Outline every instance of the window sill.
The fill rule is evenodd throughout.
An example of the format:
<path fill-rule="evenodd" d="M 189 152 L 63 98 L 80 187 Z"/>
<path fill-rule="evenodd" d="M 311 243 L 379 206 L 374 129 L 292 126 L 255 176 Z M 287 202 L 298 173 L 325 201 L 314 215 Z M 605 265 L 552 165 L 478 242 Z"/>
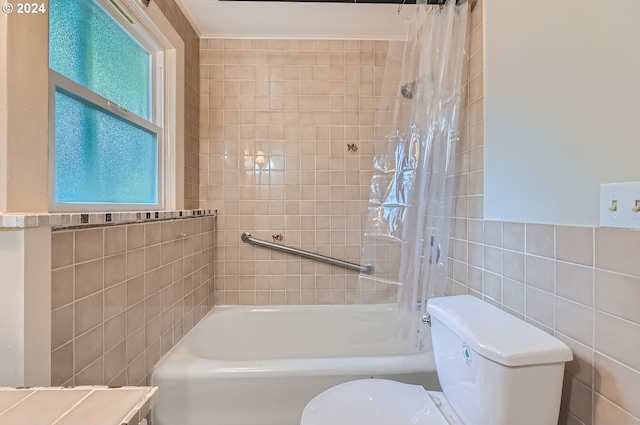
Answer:
<path fill-rule="evenodd" d="M 128 224 L 204 217 L 217 215 L 217 210 L 173 210 L 159 211 L 96 213 L 62 213 L 40 214 L 0 214 L 0 228 L 10 228 L 21 229 L 28 228 L 49 227 L 54 230 L 94 227 L 99 227 Z"/>

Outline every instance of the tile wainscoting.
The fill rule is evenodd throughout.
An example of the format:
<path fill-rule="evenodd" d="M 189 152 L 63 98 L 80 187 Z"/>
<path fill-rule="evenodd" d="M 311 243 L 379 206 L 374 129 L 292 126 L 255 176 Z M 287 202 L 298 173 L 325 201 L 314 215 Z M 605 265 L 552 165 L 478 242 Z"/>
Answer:
<path fill-rule="evenodd" d="M 560 421 L 561 425 L 640 425 L 640 362 L 635 354 L 640 351 L 640 279 L 640 235 L 639 231 L 527 223 L 515 223 L 484 220 L 483 207 L 484 134 L 483 83 L 483 0 L 479 0 L 471 16 L 467 125 L 458 154 L 454 221 L 450 246 L 450 279 L 448 290 L 450 294 L 470 293 L 496 305 L 555 335 L 569 345 L 573 351 L 575 359 L 567 364 Z"/>
<path fill-rule="evenodd" d="M 640 351 L 640 263 L 636 260 L 640 249 L 640 231 L 506 222 L 457 218 L 452 241 L 449 294 L 472 294 L 496 305 L 554 335 L 569 345 L 574 353 L 574 360 L 567 364 L 562 405 L 561 424 L 607 425 L 626 424 L 640 425 L 640 405 L 637 401 L 640 384 L 640 362 L 635 354 Z"/>
<path fill-rule="evenodd" d="M 205 216 L 164 221 L 71 230 L 57 230 L 52 233 L 52 342 L 52 385 L 142 385 L 149 384 L 151 371 L 156 362 L 199 321 L 213 305 L 213 293 L 215 216 Z"/>

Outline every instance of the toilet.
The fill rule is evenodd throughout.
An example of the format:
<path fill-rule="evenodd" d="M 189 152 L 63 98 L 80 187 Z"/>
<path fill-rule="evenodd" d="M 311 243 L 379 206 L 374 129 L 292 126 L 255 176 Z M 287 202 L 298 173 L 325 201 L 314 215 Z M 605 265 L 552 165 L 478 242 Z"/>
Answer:
<path fill-rule="evenodd" d="M 437 372 L 443 392 L 427 391 L 421 386 L 380 379 L 367 379 L 348 382 L 331 388 L 319 394 L 306 405 L 300 425 L 557 425 L 565 362 L 572 360 L 572 353 L 567 345 L 541 330 L 489 304 L 469 295 L 430 299 L 426 308 L 431 316 L 433 347 Z"/>

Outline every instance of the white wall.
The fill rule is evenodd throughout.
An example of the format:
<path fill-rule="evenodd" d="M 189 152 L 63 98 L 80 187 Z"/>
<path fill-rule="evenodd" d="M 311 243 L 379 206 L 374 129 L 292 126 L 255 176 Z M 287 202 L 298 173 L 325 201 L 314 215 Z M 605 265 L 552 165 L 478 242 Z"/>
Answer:
<path fill-rule="evenodd" d="M 281 37 L 300 38 L 328 38 L 347 39 L 351 38 L 364 39 L 368 38 L 385 39 L 390 37 L 393 22 L 397 17 L 398 6 L 391 4 L 353 4 L 275 1 L 269 2 L 203 0 L 177 0 L 180 7 L 202 37 L 238 37 L 277 38 Z M 415 5 L 404 5 L 403 14 L 415 9 Z"/>
<path fill-rule="evenodd" d="M 0 386 L 50 386 L 51 369 L 50 338 L 51 326 L 51 235 L 49 227 L 32 229 L 0 230 Z"/>
<path fill-rule="evenodd" d="M 19 385 L 20 378 L 24 375 L 23 349 L 24 345 L 24 316 L 23 312 L 24 296 L 24 268 L 20 266 L 24 263 L 24 231 L 0 231 L 0 269 L 3 273 L 0 282 L 0 385 L 9 386 Z"/>
<path fill-rule="evenodd" d="M 640 180 L 640 49 L 637 44 L 640 39 L 640 0 L 569 0 L 559 1 L 490 0 L 484 2 L 485 76 L 485 219 L 588 225 L 598 225 L 599 183 Z"/>

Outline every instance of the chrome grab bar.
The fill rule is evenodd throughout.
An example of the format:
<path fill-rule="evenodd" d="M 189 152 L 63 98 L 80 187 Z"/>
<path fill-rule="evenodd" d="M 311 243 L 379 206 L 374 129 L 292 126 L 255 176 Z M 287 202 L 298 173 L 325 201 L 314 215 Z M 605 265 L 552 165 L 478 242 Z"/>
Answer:
<path fill-rule="evenodd" d="M 364 266 L 314 253 L 296 248 L 286 246 L 266 241 L 253 238 L 249 232 L 245 232 L 240 236 L 243 242 L 275 250 L 300 256 L 306 258 L 342 267 L 367 274 L 371 274 L 373 271 L 373 266 L 369 264 L 364 265 Z"/>

